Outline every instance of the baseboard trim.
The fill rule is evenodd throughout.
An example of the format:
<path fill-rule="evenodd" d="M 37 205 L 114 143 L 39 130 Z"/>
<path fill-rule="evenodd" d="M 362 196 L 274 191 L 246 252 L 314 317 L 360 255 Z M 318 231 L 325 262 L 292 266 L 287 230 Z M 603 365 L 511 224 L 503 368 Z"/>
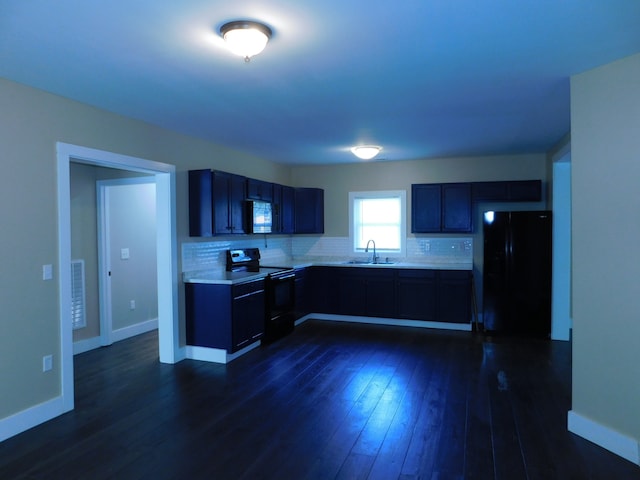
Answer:
<path fill-rule="evenodd" d="M 158 320 L 159 319 L 155 318 L 113 331 L 111 338 L 113 342 L 117 342 L 128 338 L 148 332 L 154 330 L 158 328 Z"/>
<path fill-rule="evenodd" d="M 111 342 L 117 342 L 123 340 L 154 330 L 158 329 L 158 320 L 155 318 L 136 324 L 113 331 L 111 337 Z M 77 341 L 73 343 L 73 355 L 77 355 L 83 353 L 102 347 L 101 336 L 94 337 Z"/>
<path fill-rule="evenodd" d="M 0 442 L 48 421 L 63 414 L 73 409 L 65 410 L 63 397 L 59 396 L 35 406 L 23 410 L 0 421 Z"/>
<path fill-rule="evenodd" d="M 568 412 L 568 430 L 573 433 L 600 446 L 621 457 L 635 464 L 640 466 L 640 443 L 635 439 L 612 429 L 583 416 L 572 410 Z"/>
<path fill-rule="evenodd" d="M 101 347 L 101 340 L 99 336 L 98 337 L 94 337 L 82 340 L 77 341 L 73 343 L 73 355 L 76 355 L 90 351 Z"/>
<path fill-rule="evenodd" d="M 185 346 L 185 358 L 195 360 L 205 361 L 215 363 L 220 363 L 225 364 L 230 362 L 252 350 L 260 346 L 262 342 L 258 341 L 238 351 L 230 354 L 224 349 L 196 346 Z"/>
<path fill-rule="evenodd" d="M 294 324 L 298 325 L 309 319 L 350 322 L 382 325 L 395 326 L 399 326 L 447 330 L 462 331 L 472 331 L 472 324 L 465 324 L 442 322 L 415 320 L 388 318 L 327 314 L 323 314 L 311 313 L 297 320 Z"/>

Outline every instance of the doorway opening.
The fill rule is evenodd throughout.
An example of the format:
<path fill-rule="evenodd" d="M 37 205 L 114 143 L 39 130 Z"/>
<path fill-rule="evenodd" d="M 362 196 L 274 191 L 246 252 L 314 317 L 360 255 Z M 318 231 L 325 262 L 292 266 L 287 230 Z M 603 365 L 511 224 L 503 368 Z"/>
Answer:
<path fill-rule="evenodd" d="M 156 233 L 159 355 L 161 363 L 176 363 L 185 357 L 179 346 L 177 298 L 177 246 L 175 222 L 175 166 L 143 159 L 59 142 L 57 146 L 58 200 L 58 257 L 60 276 L 59 280 L 60 332 L 62 365 L 61 386 L 62 413 L 72 410 L 74 406 L 73 365 L 73 349 L 71 293 L 71 229 L 70 196 L 70 166 L 72 162 L 106 167 L 152 175 L 156 186 Z"/>

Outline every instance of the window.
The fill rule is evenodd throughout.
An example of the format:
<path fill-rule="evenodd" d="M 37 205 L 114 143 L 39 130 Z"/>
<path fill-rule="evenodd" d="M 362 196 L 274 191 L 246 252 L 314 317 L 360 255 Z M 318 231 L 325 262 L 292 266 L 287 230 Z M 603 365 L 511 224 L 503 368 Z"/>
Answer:
<path fill-rule="evenodd" d="M 382 253 L 401 255 L 405 255 L 406 231 L 405 225 L 406 211 L 406 191 L 379 191 L 377 192 L 349 192 L 350 214 L 350 235 L 354 253 L 364 253 L 368 240 L 374 240 L 377 254 Z"/>

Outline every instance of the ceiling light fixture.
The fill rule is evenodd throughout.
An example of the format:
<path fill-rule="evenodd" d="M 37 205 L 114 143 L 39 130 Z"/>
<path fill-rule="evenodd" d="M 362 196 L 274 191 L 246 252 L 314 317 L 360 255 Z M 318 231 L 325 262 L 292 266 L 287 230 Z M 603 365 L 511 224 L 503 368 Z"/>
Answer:
<path fill-rule="evenodd" d="M 364 145 L 362 146 L 356 146 L 351 148 L 351 152 L 360 159 L 367 160 L 374 158 L 377 154 L 381 151 L 382 147 L 369 145 Z"/>
<path fill-rule="evenodd" d="M 252 56 L 256 55 L 263 51 L 265 47 L 272 35 L 272 30 L 267 26 L 261 23 L 242 20 L 244 21 L 234 21 L 226 23 L 220 27 L 220 33 L 233 53 L 244 57 L 245 62 L 249 62 Z"/>

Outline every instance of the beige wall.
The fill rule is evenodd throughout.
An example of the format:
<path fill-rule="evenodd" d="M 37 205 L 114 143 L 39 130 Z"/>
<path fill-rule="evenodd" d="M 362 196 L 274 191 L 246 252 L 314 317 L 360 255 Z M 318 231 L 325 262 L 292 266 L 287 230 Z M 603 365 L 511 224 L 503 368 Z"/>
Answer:
<path fill-rule="evenodd" d="M 217 168 L 286 184 L 290 183 L 289 169 L 258 158 L 110 113 L 5 80 L 0 78 L 0 160 L 3 172 L 0 178 L 0 215 L 3 233 L 0 254 L 0 361 L 0 419 L 60 395 L 60 349 L 58 309 L 58 294 L 56 178 L 56 141 L 64 142 L 176 165 L 177 224 L 179 244 L 187 238 L 187 170 L 195 168 Z M 54 264 L 54 281 L 42 281 L 42 267 L 46 264 Z M 42 373 L 42 356 L 54 355 L 54 370 Z"/>
<path fill-rule="evenodd" d="M 573 302 L 573 411 L 597 423 L 640 441 L 640 274 L 640 251 L 637 246 L 640 235 L 640 196 L 638 192 L 640 175 L 640 54 L 573 77 L 571 81 L 572 196 Z"/>

